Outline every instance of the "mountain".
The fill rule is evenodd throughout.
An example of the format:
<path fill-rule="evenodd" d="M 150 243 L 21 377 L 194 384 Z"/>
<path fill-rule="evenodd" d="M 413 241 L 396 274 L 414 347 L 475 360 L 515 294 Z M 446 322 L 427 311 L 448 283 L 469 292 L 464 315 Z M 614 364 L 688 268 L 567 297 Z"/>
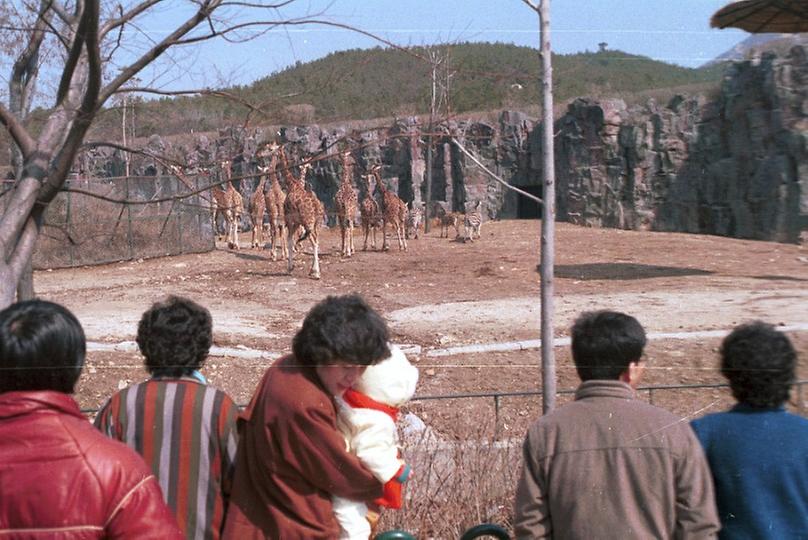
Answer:
<path fill-rule="evenodd" d="M 430 111 L 431 64 L 425 59 L 437 55 L 445 59 L 436 71 L 439 87 L 448 87 L 448 108 L 452 115 L 511 108 L 537 112 L 540 101 L 540 61 L 537 49 L 499 43 L 463 43 L 442 47 L 416 47 L 405 50 L 385 48 L 342 51 L 308 63 L 301 63 L 246 86 L 222 89 L 239 100 L 259 107 L 250 114 L 250 125 L 315 123 L 425 114 Z M 605 97 L 625 97 L 635 93 L 675 87 L 716 86 L 723 71 L 721 66 L 693 69 L 669 64 L 615 50 L 553 56 L 555 99 L 557 103 L 580 96 Z M 249 109 L 236 101 L 208 95 L 200 97 L 167 98 L 138 104 L 138 133 L 170 134 L 212 130 L 224 125 L 243 125 Z M 120 125 L 120 116 L 113 112 L 107 124 L 111 130 Z M 441 110 L 448 109 L 444 100 Z"/>
<path fill-rule="evenodd" d="M 799 44 L 808 45 L 808 34 L 790 34 L 768 33 L 752 34 L 727 51 L 702 66 L 703 68 L 729 61 L 736 61 L 745 59 L 754 54 L 770 51 L 782 54 L 786 52 L 792 47 Z"/>

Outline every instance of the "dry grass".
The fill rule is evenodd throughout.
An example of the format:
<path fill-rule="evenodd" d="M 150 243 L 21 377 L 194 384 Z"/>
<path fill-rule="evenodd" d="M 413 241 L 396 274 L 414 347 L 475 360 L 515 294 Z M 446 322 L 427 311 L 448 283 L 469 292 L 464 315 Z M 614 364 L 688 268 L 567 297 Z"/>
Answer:
<path fill-rule="evenodd" d="M 491 437 L 493 426 L 481 425 L 463 441 L 445 440 L 429 429 L 403 439 L 405 458 L 413 468 L 413 476 L 407 484 L 404 508 L 398 511 L 385 510 L 377 530 L 382 531 L 394 529 L 406 530 L 419 538 L 458 538 L 471 527 L 483 523 L 494 523 L 510 531 L 513 513 L 513 495 L 521 464 L 521 441 L 498 441 Z"/>

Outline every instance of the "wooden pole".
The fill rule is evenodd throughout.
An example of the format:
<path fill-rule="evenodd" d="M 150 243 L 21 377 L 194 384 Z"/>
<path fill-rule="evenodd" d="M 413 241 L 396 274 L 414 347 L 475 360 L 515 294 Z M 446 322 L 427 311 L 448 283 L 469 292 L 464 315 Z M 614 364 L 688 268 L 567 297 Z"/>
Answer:
<path fill-rule="evenodd" d="M 432 66 L 431 75 L 431 101 L 427 140 L 426 169 L 426 189 L 424 219 L 424 230 L 425 234 L 430 232 L 430 226 L 432 194 L 433 162 L 433 139 L 432 134 L 434 127 L 435 112 L 436 90 L 437 60 L 436 55 L 432 54 L 430 56 Z"/>
<path fill-rule="evenodd" d="M 539 8 L 542 76 L 542 111 L 543 115 L 542 128 L 543 211 L 541 230 L 541 256 L 540 267 L 541 285 L 540 289 L 541 299 L 541 344 L 543 407 L 543 413 L 546 414 L 555 408 L 556 386 L 556 370 L 554 354 L 554 282 L 555 188 L 553 124 L 553 113 L 552 74 L 550 32 L 550 0 L 540 0 Z"/>

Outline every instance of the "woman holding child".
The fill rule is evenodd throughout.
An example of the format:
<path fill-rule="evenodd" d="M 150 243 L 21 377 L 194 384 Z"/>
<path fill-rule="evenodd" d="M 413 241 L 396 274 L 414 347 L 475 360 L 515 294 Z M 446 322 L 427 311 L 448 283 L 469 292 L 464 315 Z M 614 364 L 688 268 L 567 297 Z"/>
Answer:
<path fill-rule="evenodd" d="M 267 370 L 247 409 L 239 419 L 240 436 L 234 484 L 223 537 L 233 539 L 269 538 L 298 539 L 329 539 L 339 537 L 340 529 L 333 512 L 332 495 L 354 500 L 369 501 L 382 496 L 382 483 L 347 450 L 345 440 L 336 423 L 337 415 L 334 398 L 340 396 L 355 383 L 367 367 L 390 355 L 387 328 L 384 320 L 357 295 L 329 297 L 316 305 L 307 315 L 300 330 L 293 339 L 293 354 L 282 358 Z"/>

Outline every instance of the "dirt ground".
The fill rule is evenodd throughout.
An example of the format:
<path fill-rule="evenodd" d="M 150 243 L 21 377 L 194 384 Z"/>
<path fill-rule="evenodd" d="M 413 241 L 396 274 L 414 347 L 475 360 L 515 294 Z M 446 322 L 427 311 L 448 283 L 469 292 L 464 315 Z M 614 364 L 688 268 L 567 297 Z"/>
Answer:
<path fill-rule="evenodd" d="M 499 392 L 535 392 L 541 386 L 538 349 L 435 355 L 452 347 L 539 339 L 539 221 L 517 220 L 484 223 L 482 238 L 470 244 L 439 237 L 438 229 L 409 242 L 409 251 L 361 251 L 361 237 L 356 236 L 359 252 L 351 259 L 340 258 L 338 229 L 325 230 L 321 239 L 322 280 L 308 279 L 309 253 L 298 255 L 292 275 L 286 274 L 286 262 L 271 262 L 269 250 L 248 250 L 249 234 L 243 235 L 240 252 L 219 248 L 209 253 L 133 261 L 97 267 L 40 271 L 34 277 L 39 296 L 64 303 L 78 315 L 93 345 L 77 396 L 83 408 L 93 409 L 119 387 L 146 377 L 131 343 L 141 311 L 166 294 L 184 294 L 207 306 L 213 314 L 215 345 L 224 348 L 207 362 L 203 373 L 240 403 L 246 403 L 270 359 L 288 350 L 291 338 L 309 308 L 327 295 L 359 292 L 387 317 L 396 343 L 407 345 L 421 372 L 418 397 Z M 649 369 L 644 383 L 651 385 L 718 383 L 723 381 L 715 367 L 719 333 L 701 335 L 694 332 L 727 330 L 737 323 L 759 318 L 788 328 L 801 354 L 800 378 L 808 379 L 808 248 L 804 246 L 740 240 L 709 236 L 583 228 L 559 222 L 556 233 L 555 306 L 556 338 L 566 336 L 572 319 L 581 311 L 604 308 L 618 309 L 637 316 L 652 336 L 648 349 Z M 469 399 L 417 400 L 409 408 L 441 433 L 456 435 L 469 426 L 494 426 L 494 398 L 483 396 Z M 684 416 L 696 416 L 731 403 L 724 389 L 658 390 L 643 396 Z M 541 398 L 534 395 L 501 398 L 497 434 L 520 436 L 527 422 L 539 413 Z M 559 390 L 573 389 L 578 382 L 565 345 L 555 346 Z M 118 350 L 99 351 L 99 344 L 117 344 Z M 796 391 L 794 408 L 808 404 Z M 655 337 L 659 332 L 676 336 Z M 563 392 L 560 403 L 570 398 Z"/>

